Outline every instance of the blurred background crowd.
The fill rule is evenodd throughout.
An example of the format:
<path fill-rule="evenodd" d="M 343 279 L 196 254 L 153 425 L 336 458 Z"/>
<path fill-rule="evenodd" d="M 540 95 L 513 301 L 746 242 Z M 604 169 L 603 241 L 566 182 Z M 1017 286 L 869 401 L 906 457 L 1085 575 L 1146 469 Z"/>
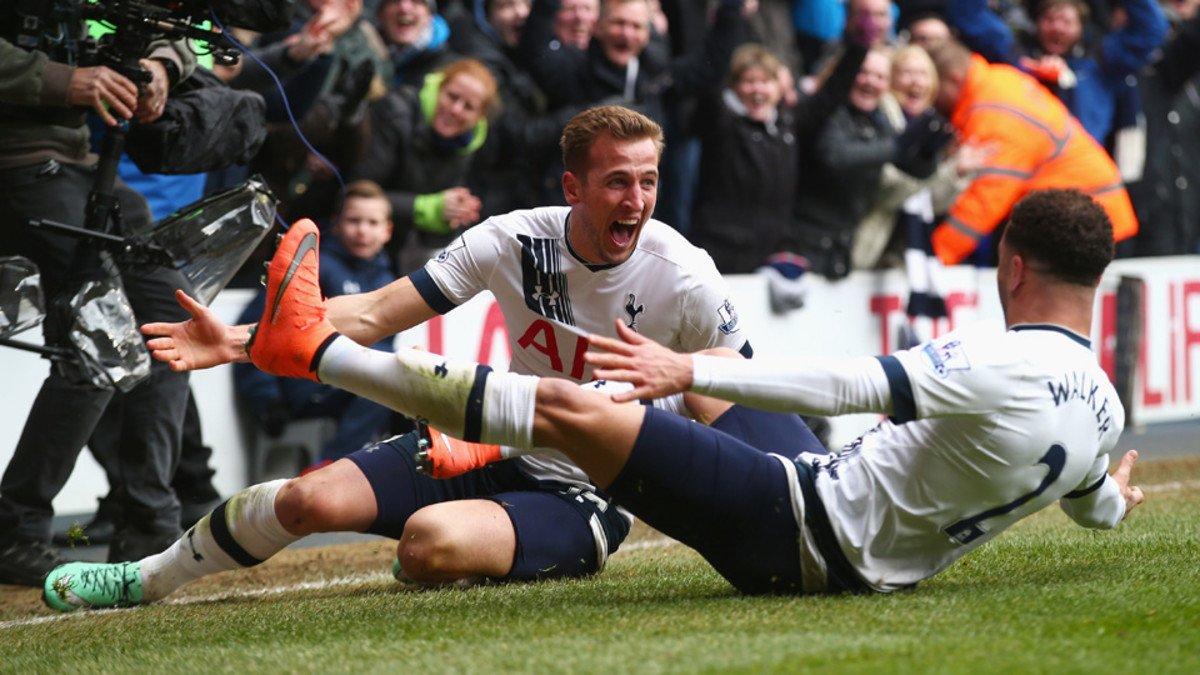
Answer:
<path fill-rule="evenodd" d="M 708 250 L 724 273 L 750 273 L 767 266 L 787 274 L 789 261 L 834 280 L 855 269 L 899 268 L 943 222 L 974 231 L 974 245 L 925 246 L 944 262 L 990 263 L 989 244 L 1011 201 L 1005 195 L 975 222 L 953 210 L 975 183 L 1005 171 L 1032 174 L 1051 158 L 1010 158 L 1039 149 L 1008 147 L 1007 136 L 966 128 L 954 100 L 938 106 L 938 91 L 948 94 L 946 55 L 936 63 L 938 43 L 954 39 L 991 64 L 1005 64 L 1028 74 L 1056 97 L 1114 163 L 1137 220 L 1117 227 L 1120 256 L 1200 253 L 1200 197 L 1188 189 L 1197 172 L 1194 138 L 1200 131 L 1196 70 L 1200 60 L 1197 0 L 906 0 L 306 0 L 288 34 L 238 36 L 280 74 L 307 146 L 285 116 L 275 115 L 263 150 L 245 164 L 191 185 L 210 192 L 252 172 L 262 174 L 281 200 L 284 221 L 307 216 L 327 225 L 336 217 L 343 181 L 370 180 L 387 193 L 394 229 L 384 249 L 394 274 L 402 275 L 423 263 L 458 231 L 502 211 L 563 202 L 557 142 L 564 122 L 582 108 L 609 103 L 633 107 L 657 120 L 668 133 L 656 216 Z M 215 69 L 230 86 L 269 90 L 258 63 L 246 57 L 238 70 Z M 861 20 L 878 24 L 865 58 L 844 47 Z M 1090 180 L 1064 168 L 1068 181 Z"/>

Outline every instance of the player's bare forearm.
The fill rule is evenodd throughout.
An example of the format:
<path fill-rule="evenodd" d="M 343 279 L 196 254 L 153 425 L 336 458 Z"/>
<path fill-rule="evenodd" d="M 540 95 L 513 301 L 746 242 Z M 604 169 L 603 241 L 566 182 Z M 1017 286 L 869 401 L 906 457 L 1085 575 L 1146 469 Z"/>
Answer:
<path fill-rule="evenodd" d="M 627 382 L 634 385 L 633 389 L 612 395 L 612 399 L 618 403 L 646 399 L 660 398 L 688 390 L 693 383 L 693 368 L 692 355 L 675 352 L 629 329 L 620 319 L 615 322 L 620 340 L 596 335 L 589 336 L 589 342 L 604 351 L 585 353 L 585 361 L 598 367 L 594 374 L 594 378 Z"/>
<path fill-rule="evenodd" d="M 162 322 L 144 324 L 141 328 L 142 333 L 153 337 L 146 342 L 154 359 L 168 363 L 172 370 L 177 372 L 204 369 L 236 361 L 244 362 L 249 360 L 244 347 L 250 336 L 249 326 L 228 326 L 209 309 L 181 291 L 176 291 L 176 299 L 193 317 L 183 322 L 170 323 Z"/>
<path fill-rule="evenodd" d="M 422 298 L 407 276 L 380 289 L 365 293 L 336 296 L 325 300 L 326 316 L 338 332 L 360 344 L 369 346 L 426 321 L 438 314 Z"/>

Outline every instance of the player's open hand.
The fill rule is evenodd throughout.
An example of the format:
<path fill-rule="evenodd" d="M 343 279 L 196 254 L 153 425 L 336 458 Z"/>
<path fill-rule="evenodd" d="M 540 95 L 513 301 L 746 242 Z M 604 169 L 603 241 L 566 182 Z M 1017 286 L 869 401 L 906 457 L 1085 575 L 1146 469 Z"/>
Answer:
<path fill-rule="evenodd" d="M 605 351 L 599 352 L 589 351 L 584 355 L 585 361 L 599 368 L 594 372 L 594 378 L 627 382 L 634 385 L 633 389 L 611 395 L 615 403 L 658 398 L 688 390 L 692 383 L 692 358 L 690 354 L 677 353 L 635 332 L 618 319 L 615 323 L 620 340 L 597 335 L 589 335 L 589 343 Z"/>
<path fill-rule="evenodd" d="M 1137 486 L 1129 486 L 1133 467 L 1138 457 L 1138 451 L 1129 449 L 1122 458 L 1117 469 L 1112 475 L 1117 484 L 1126 503 L 1125 518 L 1134 507 L 1144 502 L 1145 497 L 1141 488 Z"/>
<path fill-rule="evenodd" d="M 176 372 L 203 369 L 230 362 L 249 360 L 242 347 L 248 336 L 244 330 L 240 331 L 242 337 L 238 337 L 239 329 L 229 327 L 210 310 L 181 290 L 176 290 L 176 298 L 180 305 L 192 315 L 191 320 L 175 323 L 150 323 L 142 325 L 141 332 L 146 335 L 156 336 L 146 342 L 154 359 L 168 363 L 171 369 Z"/>

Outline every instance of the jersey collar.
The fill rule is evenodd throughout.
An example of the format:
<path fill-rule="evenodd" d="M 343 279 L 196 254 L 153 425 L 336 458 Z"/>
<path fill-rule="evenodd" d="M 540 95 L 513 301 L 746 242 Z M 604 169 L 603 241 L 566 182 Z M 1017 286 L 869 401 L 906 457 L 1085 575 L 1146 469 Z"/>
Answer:
<path fill-rule="evenodd" d="M 1079 334 L 1064 327 L 1052 324 L 1022 324 L 1011 327 L 1010 330 L 1014 331 L 1033 330 L 1042 330 L 1058 332 L 1068 337 L 1086 348 L 1091 349 L 1091 344 L 1090 339 Z"/>
<path fill-rule="evenodd" d="M 597 272 L 613 268 L 622 263 L 616 263 L 598 264 L 589 262 L 577 253 L 571 244 L 569 237 L 570 217 L 570 210 L 564 221 L 564 238 L 567 249 L 572 256 L 580 263 L 593 272 Z"/>

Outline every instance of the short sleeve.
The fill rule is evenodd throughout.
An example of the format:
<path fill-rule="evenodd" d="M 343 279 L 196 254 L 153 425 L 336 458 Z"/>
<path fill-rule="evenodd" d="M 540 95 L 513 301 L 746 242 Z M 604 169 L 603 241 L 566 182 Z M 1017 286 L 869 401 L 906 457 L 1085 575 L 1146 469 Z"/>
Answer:
<path fill-rule="evenodd" d="M 456 306 L 464 303 L 488 288 L 488 281 L 497 256 L 497 248 L 493 233 L 496 228 L 488 220 L 481 224 L 464 232 L 456 238 L 437 256 L 428 261 L 423 269 L 447 300 Z"/>
<path fill-rule="evenodd" d="M 692 352 L 715 347 L 724 347 L 741 351 L 746 343 L 739 316 L 730 295 L 728 285 L 718 272 L 708 255 L 703 255 L 703 261 L 697 261 L 690 271 L 691 284 L 683 300 L 682 315 L 684 322 L 680 337 L 680 345 L 683 351 Z"/>
<path fill-rule="evenodd" d="M 998 328 L 974 326 L 970 330 L 956 331 L 934 340 L 880 359 L 888 378 L 896 413 L 894 421 L 900 423 L 930 417 L 977 414 L 1001 408 L 1013 393 L 1009 378 L 1014 374 L 1014 364 L 1002 339 L 1005 332 Z"/>

